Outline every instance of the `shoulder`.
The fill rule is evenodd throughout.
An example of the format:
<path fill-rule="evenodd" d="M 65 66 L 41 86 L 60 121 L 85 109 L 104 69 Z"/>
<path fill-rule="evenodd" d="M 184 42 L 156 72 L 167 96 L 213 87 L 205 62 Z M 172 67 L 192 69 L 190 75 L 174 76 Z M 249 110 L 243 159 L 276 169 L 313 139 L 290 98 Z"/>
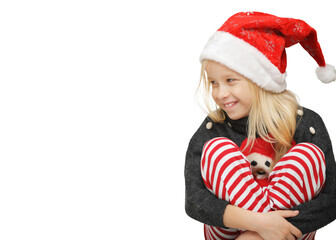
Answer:
<path fill-rule="evenodd" d="M 330 143 L 328 132 L 326 128 L 322 118 L 319 114 L 312 110 L 304 107 L 298 111 L 297 122 L 297 127 L 294 139 L 297 143 L 302 142 L 310 142 L 315 144 L 322 149 Z"/>
<path fill-rule="evenodd" d="M 298 129 L 303 129 L 308 127 L 309 130 L 310 128 L 310 132 L 314 132 L 313 129 L 318 128 L 318 129 L 322 128 L 326 128 L 325 127 L 323 120 L 319 114 L 312 110 L 304 107 L 301 107 L 303 108 L 298 110 L 297 121 Z"/>
<path fill-rule="evenodd" d="M 302 111 L 301 114 L 299 109 L 298 114 L 298 115 L 302 114 L 301 115 L 303 119 L 311 118 L 316 119 L 320 119 L 322 120 L 321 116 L 316 112 L 308 108 L 304 107 L 302 107 Z"/>
<path fill-rule="evenodd" d="M 202 149 L 204 144 L 211 139 L 220 136 L 225 136 L 226 134 L 226 130 L 223 123 L 220 123 L 213 121 L 208 115 L 203 121 L 197 130 L 193 135 L 190 141 L 189 146 L 190 147 L 199 149 L 200 148 Z"/>

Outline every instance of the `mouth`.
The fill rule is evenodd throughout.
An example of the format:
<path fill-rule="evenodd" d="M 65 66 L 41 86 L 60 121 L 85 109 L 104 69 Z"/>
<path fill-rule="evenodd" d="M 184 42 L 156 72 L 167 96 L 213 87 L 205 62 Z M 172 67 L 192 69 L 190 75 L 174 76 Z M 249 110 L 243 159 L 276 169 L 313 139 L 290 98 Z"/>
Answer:
<path fill-rule="evenodd" d="M 238 102 L 239 101 L 234 101 L 236 102 L 231 102 L 224 104 L 226 103 L 223 104 L 225 108 L 229 109 L 235 106 Z"/>

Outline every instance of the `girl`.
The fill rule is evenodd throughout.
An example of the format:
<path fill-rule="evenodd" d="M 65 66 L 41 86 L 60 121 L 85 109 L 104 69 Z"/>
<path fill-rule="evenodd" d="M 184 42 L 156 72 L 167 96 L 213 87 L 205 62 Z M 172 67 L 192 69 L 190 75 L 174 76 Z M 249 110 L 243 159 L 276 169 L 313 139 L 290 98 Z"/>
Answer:
<path fill-rule="evenodd" d="M 186 211 L 189 216 L 204 223 L 205 239 L 264 239 L 268 240 L 285 239 L 314 239 L 315 231 L 336 219 L 336 166 L 328 133 L 322 120 L 316 112 L 300 107 L 293 93 L 286 89 L 286 55 L 285 48 L 298 43 L 315 59 L 319 66 L 316 72 L 320 80 L 326 83 L 336 79 L 336 69 L 326 64 L 314 29 L 301 20 L 284 18 L 257 12 L 233 14 L 210 39 L 201 54 L 202 74 L 207 99 L 211 96 L 215 103 L 215 111 L 206 100 L 209 114 L 190 141 L 186 156 L 185 172 L 186 192 Z M 255 140 L 259 137 L 273 145 L 275 166 L 268 179 L 268 186 L 263 188 L 254 181 L 250 164 L 238 147 L 247 138 L 248 143 L 244 150 L 253 150 Z M 293 142 L 297 143 L 292 147 Z"/>

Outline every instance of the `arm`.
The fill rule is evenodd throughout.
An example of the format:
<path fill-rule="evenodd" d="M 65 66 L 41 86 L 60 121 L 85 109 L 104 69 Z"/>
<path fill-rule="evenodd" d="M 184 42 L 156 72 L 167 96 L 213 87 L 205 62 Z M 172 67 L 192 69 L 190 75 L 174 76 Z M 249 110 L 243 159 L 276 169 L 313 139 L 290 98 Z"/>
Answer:
<path fill-rule="evenodd" d="M 218 136 L 215 134 L 225 135 L 225 132 L 216 133 L 206 130 L 205 125 L 209 120 L 206 120 L 201 126 L 190 141 L 186 156 L 185 171 L 186 200 L 185 205 L 186 213 L 191 217 L 199 221 L 209 225 L 225 228 L 225 226 L 223 219 L 224 214 L 231 219 L 232 212 L 227 212 L 226 207 L 228 206 L 233 207 L 229 203 L 223 200 L 219 199 L 205 187 L 200 171 L 201 156 L 204 143 L 213 138 Z M 248 219 L 252 221 L 246 222 L 246 226 L 239 228 L 243 229 L 252 230 L 250 224 L 254 224 L 254 213 L 237 208 L 235 211 L 251 215 Z M 232 225 L 228 222 L 230 228 Z M 281 218 L 282 221 L 288 223 Z"/>
<path fill-rule="evenodd" d="M 186 190 L 185 207 L 186 213 L 192 218 L 206 224 L 219 227 L 224 227 L 223 220 L 223 216 L 225 209 L 228 204 L 226 201 L 218 199 L 215 195 L 210 192 L 205 186 L 202 179 L 200 169 L 200 162 L 203 145 L 208 139 L 202 140 L 197 137 L 197 133 L 196 137 L 191 140 L 188 148 L 186 156 L 185 171 L 185 186 Z M 202 136 L 204 134 L 199 134 Z"/>
<path fill-rule="evenodd" d="M 238 207 L 232 205 L 228 205 L 225 211 L 223 218 L 224 225 L 228 227 L 242 229 L 252 231 L 242 235 L 240 239 L 259 239 L 269 240 L 280 239 L 291 239 L 300 238 L 302 234 L 299 229 L 298 229 L 288 222 L 285 218 L 292 217 L 296 216 L 299 212 L 298 211 L 284 210 L 275 211 L 271 212 L 263 213 L 254 212 L 242 209 Z"/>
<path fill-rule="evenodd" d="M 293 208 L 293 210 L 300 210 L 300 215 L 290 219 L 289 222 L 296 226 L 304 233 L 312 232 L 324 226 L 333 221 L 336 217 L 336 166 L 330 138 L 322 119 L 316 114 L 311 113 L 306 111 L 305 110 L 306 120 L 303 119 L 298 128 L 302 130 L 298 138 L 300 140 L 313 143 L 320 147 L 325 154 L 326 166 L 326 181 L 324 189 L 321 192 L 316 198 L 308 202 Z M 314 127 L 317 132 L 314 134 L 310 134 L 309 129 L 310 125 Z M 306 121 L 308 117 L 309 121 Z"/>

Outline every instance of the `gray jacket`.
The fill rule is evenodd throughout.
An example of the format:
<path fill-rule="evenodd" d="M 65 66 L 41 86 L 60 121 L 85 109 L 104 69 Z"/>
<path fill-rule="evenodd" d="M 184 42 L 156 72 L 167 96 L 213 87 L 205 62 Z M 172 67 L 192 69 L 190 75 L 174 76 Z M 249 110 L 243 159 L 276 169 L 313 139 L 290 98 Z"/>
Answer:
<path fill-rule="evenodd" d="M 207 116 L 204 121 L 191 139 L 188 148 L 186 155 L 185 170 L 185 185 L 186 189 L 185 204 L 185 209 L 187 214 L 194 219 L 206 224 L 224 228 L 223 221 L 223 216 L 226 206 L 230 203 L 219 199 L 208 190 L 206 188 L 203 182 L 200 171 L 200 162 L 203 145 L 209 140 L 216 137 L 226 137 L 232 140 L 239 146 L 247 136 L 246 129 L 247 121 L 247 117 L 237 120 L 232 120 L 227 117 L 224 123 L 215 123 Z M 293 208 L 300 211 L 299 215 L 295 217 L 286 219 L 302 231 L 303 234 L 314 231 L 324 226 L 333 221 L 336 217 L 336 164 L 334 158 L 331 142 L 326 128 L 320 116 L 311 110 L 303 108 L 303 111 L 299 110 L 297 120 L 298 124 L 294 138 L 296 143 L 305 142 L 310 142 L 315 144 L 324 152 L 326 161 L 326 182 L 324 188 L 317 197 L 310 201 Z"/>

